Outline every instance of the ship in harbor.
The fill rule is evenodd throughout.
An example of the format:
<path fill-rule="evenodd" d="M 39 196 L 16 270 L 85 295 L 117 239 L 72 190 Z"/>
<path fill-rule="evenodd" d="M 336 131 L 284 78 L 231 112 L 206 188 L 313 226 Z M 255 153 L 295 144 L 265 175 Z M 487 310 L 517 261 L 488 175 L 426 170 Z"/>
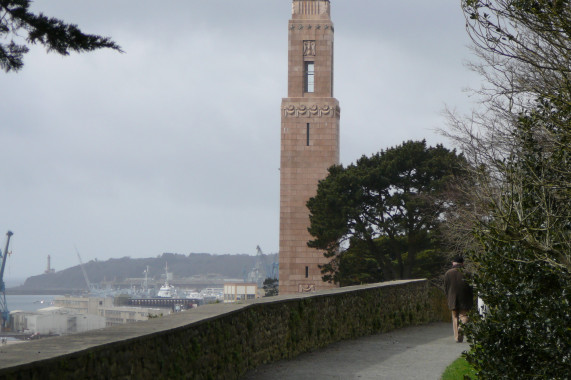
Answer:
<path fill-rule="evenodd" d="M 173 285 L 169 284 L 169 279 L 168 264 L 165 264 L 165 283 L 160 287 L 158 292 L 156 296 L 158 298 L 175 298 L 177 294 L 177 291 Z"/>

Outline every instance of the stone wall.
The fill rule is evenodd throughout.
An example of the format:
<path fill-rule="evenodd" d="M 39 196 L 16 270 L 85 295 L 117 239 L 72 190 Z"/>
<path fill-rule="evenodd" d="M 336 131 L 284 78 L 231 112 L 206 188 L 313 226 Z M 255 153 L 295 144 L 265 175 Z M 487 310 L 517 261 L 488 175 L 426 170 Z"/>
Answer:
<path fill-rule="evenodd" d="M 294 357 L 303 353 L 323 347 L 340 340 L 360 337 L 408 326 L 443 320 L 449 315 L 443 293 L 424 280 L 391 282 L 334 289 L 316 293 L 265 298 L 250 303 L 208 305 L 184 312 L 146 321 L 86 333 L 48 339 L 5 347 L 0 352 L 0 379 L 235 379 L 261 364 Z"/>

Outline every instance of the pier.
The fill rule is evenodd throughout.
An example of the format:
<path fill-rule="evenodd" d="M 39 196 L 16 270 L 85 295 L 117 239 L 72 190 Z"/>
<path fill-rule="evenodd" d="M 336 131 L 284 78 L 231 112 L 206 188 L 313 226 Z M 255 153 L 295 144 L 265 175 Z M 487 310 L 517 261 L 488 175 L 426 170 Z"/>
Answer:
<path fill-rule="evenodd" d="M 174 310 L 176 306 L 180 306 L 182 308 L 187 309 L 191 308 L 195 305 L 200 305 L 203 303 L 203 299 L 187 298 L 147 298 L 145 299 L 129 299 L 127 303 L 131 306 L 148 307 L 161 307 L 163 308 L 168 307 Z"/>

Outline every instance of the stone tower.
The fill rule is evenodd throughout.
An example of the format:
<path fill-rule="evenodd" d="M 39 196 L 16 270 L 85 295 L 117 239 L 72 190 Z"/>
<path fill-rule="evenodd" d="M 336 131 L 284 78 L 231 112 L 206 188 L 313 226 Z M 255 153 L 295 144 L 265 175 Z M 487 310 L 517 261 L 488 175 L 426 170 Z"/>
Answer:
<path fill-rule="evenodd" d="M 330 0 L 293 0 L 292 9 L 292 17 L 289 22 L 288 83 L 288 97 L 282 100 L 281 113 L 280 216 L 279 276 L 280 294 L 287 294 L 314 291 L 335 286 L 324 282 L 318 265 L 328 262 L 322 253 L 306 246 L 311 237 L 307 230 L 309 226 L 309 212 L 305 203 L 316 194 L 318 181 L 325 178 L 329 167 L 339 163 L 339 128 L 340 110 L 338 101 L 333 97 L 333 42 L 334 30 L 330 15 Z"/>

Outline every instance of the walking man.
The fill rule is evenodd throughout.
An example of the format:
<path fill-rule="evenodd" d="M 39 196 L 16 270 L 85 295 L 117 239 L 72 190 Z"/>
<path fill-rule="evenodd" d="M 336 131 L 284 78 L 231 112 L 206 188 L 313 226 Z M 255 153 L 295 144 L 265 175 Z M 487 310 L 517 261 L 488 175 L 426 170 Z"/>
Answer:
<path fill-rule="evenodd" d="M 473 291 L 471 286 L 464 281 L 464 276 L 460 269 L 463 265 L 463 259 L 460 255 L 453 259 L 451 269 L 447 271 L 444 277 L 444 285 L 449 307 L 452 313 L 452 317 L 454 336 L 456 343 L 463 343 L 463 335 L 459 323 L 460 321 L 463 325 L 468 322 L 468 312 L 473 306 Z"/>

